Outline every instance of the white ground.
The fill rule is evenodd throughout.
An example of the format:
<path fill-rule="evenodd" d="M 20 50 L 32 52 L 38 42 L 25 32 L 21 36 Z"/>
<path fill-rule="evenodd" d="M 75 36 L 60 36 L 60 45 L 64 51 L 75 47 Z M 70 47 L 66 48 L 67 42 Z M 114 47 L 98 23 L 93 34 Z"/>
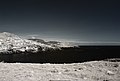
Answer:
<path fill-rule="evenodd" d="M 93 61 L 91 62 L 80 63 L 68 64 L 38 64 L 20 63 L 0 63 L 0 81 L 120 81 L 120 62 L 116 62 L 98 61 Z"/>

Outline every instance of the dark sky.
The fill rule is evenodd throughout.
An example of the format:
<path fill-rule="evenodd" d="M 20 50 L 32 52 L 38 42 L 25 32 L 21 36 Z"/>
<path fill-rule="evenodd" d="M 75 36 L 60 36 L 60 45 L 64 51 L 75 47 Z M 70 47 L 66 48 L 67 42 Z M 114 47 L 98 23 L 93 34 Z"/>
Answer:
<path fill-rule="evenodd" d="M 22 35 L 39 35 L 40 37 L 58 39 L 58 40 L 63 39 L 67 40 L 84 41 L 90 41 L 94 42 L 98 41 L 105 42 L 120 42 L 120 3 L 116 0 L 0 0 L 0 32 L 5 31 L 11 32 Z"/>

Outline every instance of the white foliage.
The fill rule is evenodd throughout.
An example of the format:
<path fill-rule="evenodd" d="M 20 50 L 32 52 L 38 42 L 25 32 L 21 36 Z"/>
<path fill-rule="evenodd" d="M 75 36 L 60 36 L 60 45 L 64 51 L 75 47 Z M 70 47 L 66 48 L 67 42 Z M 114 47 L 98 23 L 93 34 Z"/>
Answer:
<path fill-rule="evenodd" d="M 52 49 L 56 48 L 50 45 L 47 45 L 33 41 L 25 39 L 23 39 L 19 37 L 18 36 L 7 32 L 2 32 L 4 33 L 0 33 L 0 52 L 4 52 L 10 50 L 15 51 L 19 51 L 23 52 L 28 50 L 32 50 L 37 52 L 38 51 L 38 47 L 41 47 L 43 51 L 44 49 L 44 51 L 48 48 L 52 48 Z"/>

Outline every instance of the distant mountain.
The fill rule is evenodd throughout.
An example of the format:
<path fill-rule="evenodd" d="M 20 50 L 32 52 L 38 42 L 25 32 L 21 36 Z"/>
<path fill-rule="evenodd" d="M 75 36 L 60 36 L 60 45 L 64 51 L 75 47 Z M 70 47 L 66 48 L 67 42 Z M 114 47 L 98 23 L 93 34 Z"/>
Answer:
<path fill-rule="evenodd" d="M 59 47 L 59 46 L 61 42 L 53 41 L 45 41 L 42 39 L 27 39 L 29 40 L 36 41 L 36 42 L 44 44 L 53 46 L 54 47 Z"/>
<path fill-rule="evenodd" d="M 45 44 L 43 40 L 36 41 L 30 40 L 25 39 L 21 38 L 18 36 L 14 34 L 6 32 L 2 32 L 4 33 L 0 33 L 0 52 L 7 53 L 15 52 L 19 52 L 32 51 L 30 52 L 44 51 L 48 49 L 55 49 L 59 47 L 54 47 L 54 46 L 47 44 Z"/>
<path fill-rule="evenodd" d="M 71 42 L 65 42 L 53 41 L 45 41 L 42 39 L 27 39 L 30 40 L 35 41 L 39 43 L 41 43 L 55 47 L 74 47 L 75 45 L 75 43 Z"/>
<path fill-rule="evenodd" d="M 45 45 L 45 41 L 42 39 L 27 39 L 30 40 L 35 41 L 39 43 L 44 43 Z"/>

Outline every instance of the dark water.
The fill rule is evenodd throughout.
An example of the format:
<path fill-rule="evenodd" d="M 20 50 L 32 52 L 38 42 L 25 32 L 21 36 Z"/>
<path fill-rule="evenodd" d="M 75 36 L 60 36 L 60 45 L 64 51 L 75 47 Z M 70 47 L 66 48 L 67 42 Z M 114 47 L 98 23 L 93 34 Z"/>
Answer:
<path fill-rule="evenodd" d="M 44 52 L 32 53 L 28 52 L 24 53 L 19 53 L 15 54 L 17 53 L 9 54 L 0 54 L 0 61 L 8 62 L 12 63 L 13 62 L 30 63 L 75 63 L 88 61 L 101 60 L 111 58 L 120 58 L 120 46 L 81 46 L 79 47 L 63 48 L 61 49 L 63 50 L 49 50 Z"/>

